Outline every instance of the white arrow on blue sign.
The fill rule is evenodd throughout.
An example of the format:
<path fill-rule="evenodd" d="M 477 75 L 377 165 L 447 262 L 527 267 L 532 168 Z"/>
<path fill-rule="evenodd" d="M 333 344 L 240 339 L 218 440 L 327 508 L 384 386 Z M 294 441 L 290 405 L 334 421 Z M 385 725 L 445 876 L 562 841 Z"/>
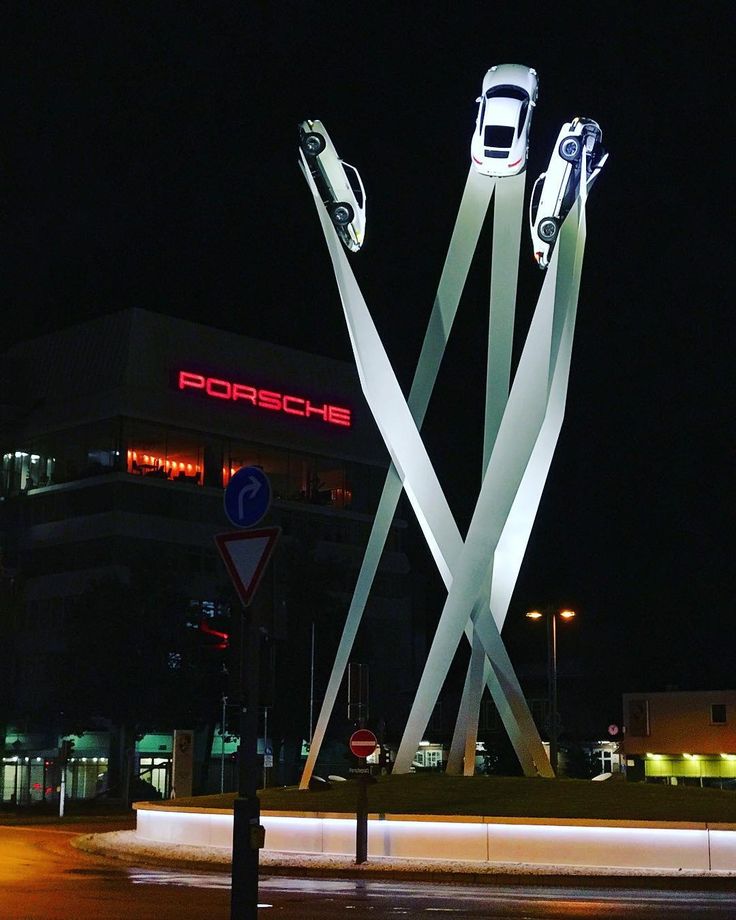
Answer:
<path fill-rule="evenodd" d="M 250 527 L 256 525 L 265 515 L 269 509 L 272 495 L 270 481 L 268 477 L 260 467 L 251 466 L 241 468 L 234 473 L 225 489 L 224 498 L 225 513 L 232 524 L 237 527 Z"/>

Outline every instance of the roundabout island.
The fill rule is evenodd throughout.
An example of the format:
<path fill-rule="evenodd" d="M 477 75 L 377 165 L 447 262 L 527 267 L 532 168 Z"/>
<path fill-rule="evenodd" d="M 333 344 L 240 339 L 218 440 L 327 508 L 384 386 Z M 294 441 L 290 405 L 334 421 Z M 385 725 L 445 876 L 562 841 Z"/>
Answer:
<path fill-rule="evenodd" d="M 368 832 L 368 867 L 427 871 L 504 872 L 612 874 L 679 874 L 736 875 L 736 797 L 727 791 L 626 784 L 615 780 L 603 783 L 505 777 L 455 777 L 439 775 L 382 777 L 370 788 Z M 290 788 L 264 790 L 261 795 L 261 820 L 265 829 L 264 868 L 302 861 L 302 867 L 341 859 L 345 865 L 355 853 L 355 802 L 358 784 L 347 781 L 319 791 L 305 792 Z M 128 839 L 140 847 L 164 848 L 168 858 L 176 858 L 178 849 L 196 859 L 196 848 L 226 864 L 231 856 L 234 795 L 219 795 L 136 804 L 137 826 Z"/>

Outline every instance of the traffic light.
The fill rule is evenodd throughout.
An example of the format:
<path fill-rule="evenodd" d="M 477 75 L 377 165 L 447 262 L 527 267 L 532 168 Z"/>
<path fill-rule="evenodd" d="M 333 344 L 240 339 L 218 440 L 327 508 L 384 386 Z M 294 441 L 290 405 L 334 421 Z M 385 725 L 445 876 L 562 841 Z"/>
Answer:
<path fill-rule="evenodd" d="M 199 631 L 204 640 L 203 643 L 204 647 L 211 650 L 224 651 L 229 648 L 230 642 L 229 622 L 224 617 L 202 618 L 199 624 Z M 225 630 L 227 626 L 228 631 Z"/>
<path fill-rule="evenodd" d="M 63 764 L 67 764 L 70 760 L 74 751 L 75 743 L 73 739 L 62 739 L 60 747 L 60 760 Z"/>

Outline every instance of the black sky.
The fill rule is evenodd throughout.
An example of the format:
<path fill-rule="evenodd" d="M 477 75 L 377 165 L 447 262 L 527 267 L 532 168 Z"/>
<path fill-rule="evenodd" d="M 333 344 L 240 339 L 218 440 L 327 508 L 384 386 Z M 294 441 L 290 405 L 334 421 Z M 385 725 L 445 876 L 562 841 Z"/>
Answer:
<path fill-rule="evenodd" d="M 728 3 L 619 5 L 454 3 L 76 3 L 3 5 L 6 42 L 3 180 L 7 215 L 2 289 L 4 341 L 8 342 L 113 310 L 139 306 L 350 360 L 350 349 L 318 221 L 296 162 L 296 123 L 307 116 L 324 119 L 342 155 L 360 168 L 368 193 L 368 240 L 354 267 L 403 384 L 410 381 L 469 163 L 469 139 L 482 77 L 492 63 L 525 62 L 539 71 L 540 94 L 532 131 L 528 182 L 543 170 L 561 123 L 580 113 L 599 120 L 611 158 L 588 204 L 588 237 L 566 421 L 507 627 L 512 644 L 525 642 L 518 614 L 528 605 L 564 599 L 582 611 L 563 652 L 617 692 L 657 685 L 731 686 L 736 637 L 733 566 L 732 296 L 728 295 L 734 217 L 731 166 L 733 9 Z M 476 259 L 427 425 L 427 441 L 458 518 L 467 522 L 475 497 L 467 485 L 479 473 L 488 247 Z M 525 233 L 520 280 L 519 343 L 542 279 Z"/>

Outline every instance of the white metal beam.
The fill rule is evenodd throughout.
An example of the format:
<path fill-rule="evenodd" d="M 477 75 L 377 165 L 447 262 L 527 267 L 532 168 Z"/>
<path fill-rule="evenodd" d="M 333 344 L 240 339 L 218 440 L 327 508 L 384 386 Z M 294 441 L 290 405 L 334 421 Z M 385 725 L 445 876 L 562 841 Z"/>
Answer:
<path fill-rule="evenodd" d="M 395 772 L 407 772 L 440 691 L 462 631 L 469 601 L 477 597 L 478 586 L 486 586 L 489 566 L 494 573 L 494 555 L 526 469 L 531 459 L 550 407 L 551 379 L 559 365 L 559 330 L 565 326 L 570 311 L 572 294 L 577 295 L 578 282 L 574 277 L 580 266 L 578 252 L 580 205 L 578 202 L 563 224 L 559 240 L 546 275 L 466 539 L 428 657 L 394 767 Z M 491 646 L 499 630 L 490 631 L 491 619 L 481 610 L 473 622 L 497 677 L 508 691 L 513 673 L 500 671 Z M 517 754 L 527 731 L 532 732 L 527 723 L 528 708 L 500 712 Z M 495 624 L 499 629 L 507 612 L 492 608 Z M 535 758 L 537 769 L 546 774 L 549 766 Z M 534 728 L 531 745 L 535 747 L 538 734 Z"/>
<path fill-rule="evenodd" d="M 443 579 L 447 584 L 451 580 L 454 567 L 462 552 L 462 541 L 443 492 L 410 413 L 342 247 L 326 212 L 319 204 L 318 211 L 332 260 L 362 387 Z M 493 670 L 496 680 L 490 689 L 509 722 L 516 722 L 523 716 L 524 727 L 516 726 L 511 738 L 526 773 L 545 772 L 545 753 L 497 628 L 489 618 L 478 617 L 478 623 L 483 622 L 482 637 L 486 653 L 498 659 Z M 319 199 L 309 173 L 304 171 L 317 203 Z M 470 603 L 465 610 L 466 619 Z"/>
<path fill-rule="evenodd" d="M 482 177 L 470 166 L 461 202 L 430 317 L 408 401 L 409 406 L 418 428 L 422 424 L 457 310 L 460 297 L 494 189 L 495 181 Z M 401 480 L 391 463 L 384 486 L 334 662 L 300 782 L 301 790 L 308 787 L 326 732 L 380 560 L 402 490 Z"/>

